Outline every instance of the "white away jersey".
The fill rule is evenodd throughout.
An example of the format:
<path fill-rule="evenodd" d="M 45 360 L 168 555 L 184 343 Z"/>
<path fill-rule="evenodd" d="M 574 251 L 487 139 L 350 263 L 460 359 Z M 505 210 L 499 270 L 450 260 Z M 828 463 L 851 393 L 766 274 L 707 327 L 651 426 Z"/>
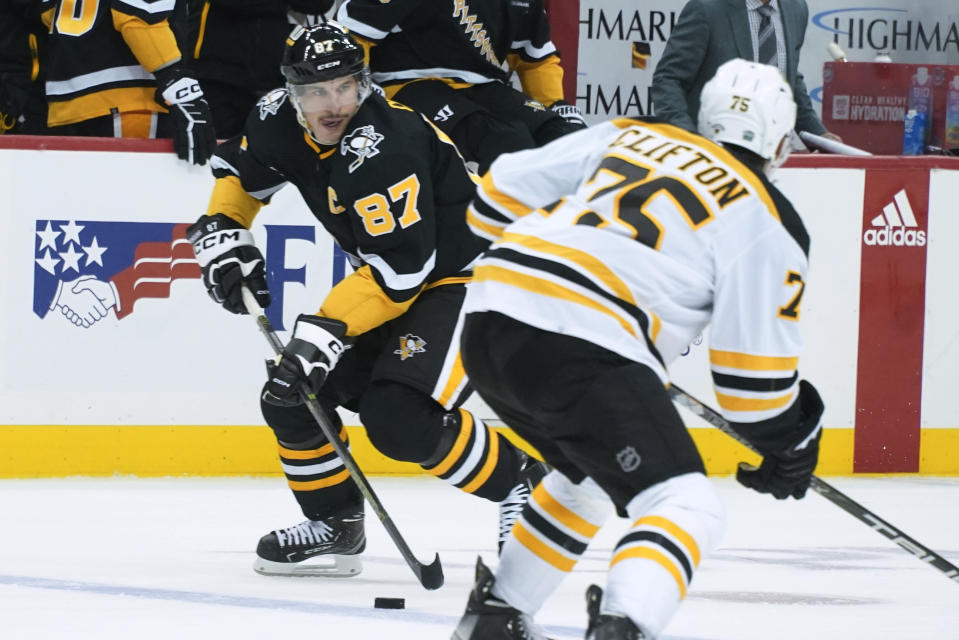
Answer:
<path fill-rule="evenodd" d="M 500 156 L 485 175 L 467 214 L 472 229 L 494 243 L 476 267 L 463 311 L 496 311 L 545 330 L 582 338 L 650 367 L 667 383 L 666 367 L 709 325 L 711 371 L 721 409 L 730 421 L 754 422 L 778 416 L 792 404 L 798 390 L 797 361 L 803 346 L 797 321 L 808 265 L 808 237 L 801 220 L 787 199 L 759 173 L 752 170 L 722 147 L 679 128 L 652 120 L 620 119 L 568 135 L 541 148 Z"/>

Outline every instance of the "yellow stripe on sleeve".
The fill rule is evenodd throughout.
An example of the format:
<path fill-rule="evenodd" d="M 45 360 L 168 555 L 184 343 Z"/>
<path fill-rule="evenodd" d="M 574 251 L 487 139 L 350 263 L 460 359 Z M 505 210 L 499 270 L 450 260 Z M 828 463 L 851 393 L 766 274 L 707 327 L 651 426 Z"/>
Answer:
<path fill-rule="evenodd" d="M 794 371 L 798 366 L 798 357 L 760 356 L 742 353 L 710 349 L 710 361 L 712 365 L 755 371 Z"/>
<path fill-rule="evenodd" d="M 732 412 L 766 411 L 787 406 L 792 402 L 794 394 L 792 393 L 776 398 L 748 398 L 723 394 L 716 392 L 718 402 L 722 409 Z"/>

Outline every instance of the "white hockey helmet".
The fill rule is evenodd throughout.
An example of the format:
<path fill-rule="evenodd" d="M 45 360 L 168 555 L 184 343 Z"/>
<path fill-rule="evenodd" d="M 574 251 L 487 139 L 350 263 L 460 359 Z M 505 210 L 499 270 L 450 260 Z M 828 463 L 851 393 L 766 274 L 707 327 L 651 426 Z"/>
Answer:
<path fill-rule="evenodd" d="M 701 134 L 713 141 L 735 145 L 746 149 L 766 160 L 765 171 L 769 175 L 784 162 L 790 151 L 789 139 L 784 140 L 795 125 L 796 107 L 792 91 L 776 67 L 740 59 L 733 59 L 720 66 L 714 76 L 704 86 L 701 94 L 698 127 Z"/>

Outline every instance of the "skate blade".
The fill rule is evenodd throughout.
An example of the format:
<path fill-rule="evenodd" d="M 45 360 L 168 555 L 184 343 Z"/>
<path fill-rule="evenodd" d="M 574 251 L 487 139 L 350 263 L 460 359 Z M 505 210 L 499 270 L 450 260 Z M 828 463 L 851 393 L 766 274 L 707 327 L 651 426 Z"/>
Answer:
<path fill-rule="evenodd" d="M 298 563 L 282 563 L 266 560 L 257 556 L 253 564 L 254 571 L 262 575 L 273 576 L 302 577 L 320 577 L 331 578 L 352 577 L 362 572 L 362 562 L 359 555 L 333 555 L 324 556 L 320 559 L 313 559 Z"/>

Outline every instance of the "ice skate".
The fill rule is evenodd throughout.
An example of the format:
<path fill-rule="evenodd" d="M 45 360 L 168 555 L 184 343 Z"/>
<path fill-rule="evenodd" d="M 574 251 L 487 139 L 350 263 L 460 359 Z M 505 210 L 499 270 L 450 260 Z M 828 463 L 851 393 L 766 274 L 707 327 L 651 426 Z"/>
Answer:
<path fill-rule="evenodd" d="M 586 640 L 648 640 L 647 636 L 626 616 L 600 613 L 603 590 L 596 585 L 591 585 L 586 591 L 588 622 Z"/>
<path fill-rule="evenodd" d="M 452 636 L 452 640 L 549 640 L 533 622 L 530 617 L 490 594 L 496 579 L 478 556 L 476 566 L 475 583 L 468 599 L 466 610 Z"/>
<path fill-rule="evenodd" d="M 308 520 L 293 526 L 273 531 L 261 538 L 257 547 L 257 557 L 253 566 L 256 572 L 265 575 L 273 575 L 307 577 L 347 577 L 359 574 L 363 568 L 359 554 L 365 549 L 364 516 L 362 506 L 339 512 L 321 520 Z"/>
<path fill-rule="evenodd" d="M 499 503 L 499 513 L 500 525 L 498 543 L 498 552 L 500 552 L 514 524 L 521 514 L 533 490 L 548 472 L 549 468 L 546 464 L 522 453 L 523 459 L 516 484 L 504 500 Z"/>

